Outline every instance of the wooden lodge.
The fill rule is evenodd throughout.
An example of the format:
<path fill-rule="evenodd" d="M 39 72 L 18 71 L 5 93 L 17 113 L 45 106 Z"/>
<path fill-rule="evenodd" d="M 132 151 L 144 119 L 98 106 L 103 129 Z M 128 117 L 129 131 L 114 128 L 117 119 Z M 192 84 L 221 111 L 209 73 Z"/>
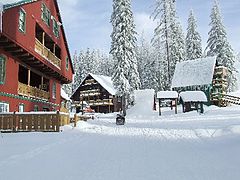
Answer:
<path fill-rule="evenodd" d="M 61 18 L 58 5 L 56 0 L 22 0 L 15 3 L 2 5 L 4 4 L 0 3 L 0 112 L 9 112 L 18 111 L 22 112 L 35 111 L 47 111 L 60 110 L 61 102 L 61 85 L 72 82 L 73 68 Z"/>
<path fill-rule="evenodd" d="M 121 101 L 118 101 L 119 99 L 115 97 L 116 90 L 114 88 L 112 82 L 111 77 L 99 75 L 91 74 L 91 73 L 86 76 L 86 77 L 72 96 L 71 98 L 73 102 L 77 108 L 77 112 L 80 112 L 81 106 L 83 102 L 88 104 L 95 112 L 101 113 L 105 113 L 118 112 L 120 109 L 121 105 Z"/>
<path fill-rule="evenodd" d="M 227 92 L 227 88 L 228 84 L 227 81 L 228 69 L 223 66 L 219 66 L 216 60 L 216 57 L 208 57 L 206 58 L 201 58 L 194 60 L 190 60 L 177 63 L 174 74 L 172 82 L 172 90 L 179 92 L 186 91 L 203 91 L 206 95 L 208 100 L 206 104 L 210 105 L 212 104 L 220 106 L 225 106 L 225 102 L 223 99 Z"/>

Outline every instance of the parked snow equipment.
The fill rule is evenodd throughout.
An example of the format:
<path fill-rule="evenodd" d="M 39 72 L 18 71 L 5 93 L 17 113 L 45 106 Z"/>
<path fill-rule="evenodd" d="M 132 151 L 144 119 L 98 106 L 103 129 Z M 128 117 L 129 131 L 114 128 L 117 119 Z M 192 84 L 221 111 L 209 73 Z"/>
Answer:
<path fill-rule="evenodd" d="M 125 123 L 125 117 L 123 115 L 119 114 L 117 114 L 116 123 L 116 125 L 124 125 Z"/>

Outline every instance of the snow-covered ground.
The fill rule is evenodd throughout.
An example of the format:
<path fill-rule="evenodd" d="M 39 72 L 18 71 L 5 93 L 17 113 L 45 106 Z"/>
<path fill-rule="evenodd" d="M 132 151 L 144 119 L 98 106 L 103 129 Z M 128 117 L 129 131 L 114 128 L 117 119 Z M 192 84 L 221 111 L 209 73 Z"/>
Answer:
<path fill-rule="evenodd" d="M 195 112 L 175 115 L 166 108 L 160 118 L 157 112 L 149 112 L 148 116 L 140 115 L 134 111 L 127 117 L 125 126 L 115 126 L 115 114 L 103 115 L 99 114 L 96 119 L 86 122 L 79 122 L 76 129 L 66 125 L 61 133 L 31 133 L 3 134 L 0 138 L 0 180 L 14 180 L 18 179 L 25 180 L 75 180 L 79 179 L 84 180 L 191 180 L 239 180 L 240 176 L 240 171 L 239 167 L 240 163 L 240 107 L 234 106 L 225 108 L 210 107 L 205 109 L 205 113 L 202 116 Z"/>

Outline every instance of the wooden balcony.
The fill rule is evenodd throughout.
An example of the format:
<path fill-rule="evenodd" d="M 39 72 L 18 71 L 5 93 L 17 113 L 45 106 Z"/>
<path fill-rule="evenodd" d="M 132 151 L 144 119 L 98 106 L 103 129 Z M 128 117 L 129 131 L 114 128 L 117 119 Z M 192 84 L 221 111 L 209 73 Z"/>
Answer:
<path fill-rule="evenodd" d="M 108 105 L 113 105 L 112 99 L 104 99 L 102 100 L 98 99 L 95 101 L 96 100 L 91 100 L 87 103 L 91 106 L 108 106 L 106 105 L 110 106 Z"/>
<path fill-rule="evenodd" d="M 47 100 L 50 98 L 50 93 L 42 90 L 35 87 L 32 87 L 22 83 L 18 82 L 18 94 L 21 95 L 31 97 L 38 99 L 42 99 Z"/>
<path fill-rule="evenodd" d="M 61 69 L 61 60 L 57 57 L 46 47 L 37 39 L 35 39 L 35 51 L 45 58 L 46 59 L 56 66 L 60 69 Z"/>
<path fill-rule="evenodd" d="M 80 97 L 96 96 L 100 95 L 100 89 L 94 89 L 90 90 L 80 91 Z"/>

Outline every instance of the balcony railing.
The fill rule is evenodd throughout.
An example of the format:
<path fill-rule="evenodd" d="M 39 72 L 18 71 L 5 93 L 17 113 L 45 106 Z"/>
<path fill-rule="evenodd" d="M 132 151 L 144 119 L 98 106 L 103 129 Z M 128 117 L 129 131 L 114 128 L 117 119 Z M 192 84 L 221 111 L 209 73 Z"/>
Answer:
<path fill-rule="evenodd" d="M 50 93 L 42 90 L 35 87 L 29 86 L 25 84 L 19 82 L 18 85 L 18 94 L 21 95 L 31 97 L 35 97 L 33 98 L 48 100 L 50 97 Z"/>
<path fill-rule="evenodd" d="M 91 106 L 100 106 L 113 105 L 112 99 L 104 99 L 102 100 L 98 99 L 96 100 L 91 100 L 87 103 Z"/>
<path fill-rule="evenodd" d="M 36 38 L 35 41 L 35 51 L 45 58 L 46 59 L 56 66 L 60 69 L 61 69 L 61 60 L 55 55 L 46 47 Z"/>
<path fill-rule="evenodd" d="M 100 95 L 100 89 L 91 89 L 93 90 L 80 91 L 80 97 L 96 96 Z"/>

